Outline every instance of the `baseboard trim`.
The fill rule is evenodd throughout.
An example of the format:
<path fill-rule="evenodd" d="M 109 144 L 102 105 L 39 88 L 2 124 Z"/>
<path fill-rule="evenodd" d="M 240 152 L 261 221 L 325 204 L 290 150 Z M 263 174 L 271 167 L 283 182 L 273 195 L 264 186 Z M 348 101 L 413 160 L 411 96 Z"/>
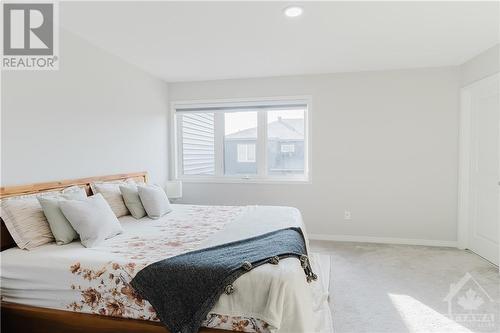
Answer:
<path fill-rule="evenodd" d="M 336 241 L 353 242 L 379 243 L 388 244 L 418 245 L 428 246 L 447 247 L 457 247 L 457 241 L 434 240 L 422 239 L 411 239 L 401 238 L 381 237 L 360 236 L 350 235 L 339 235 L 317 234 L 309 234 L 309 239 L 314 240 Z"/>

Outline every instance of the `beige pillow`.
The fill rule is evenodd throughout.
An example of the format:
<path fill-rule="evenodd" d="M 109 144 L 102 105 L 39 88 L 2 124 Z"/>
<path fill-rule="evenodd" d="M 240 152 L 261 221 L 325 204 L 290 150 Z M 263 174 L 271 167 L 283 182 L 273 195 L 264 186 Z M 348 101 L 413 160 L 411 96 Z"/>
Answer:
<path fill-rule="evenodd" d="M 31 196 L 17 197 L 2 200 L 0 214 L 10 234 L 20 249 L 32 249 L 38 246 L 49 243 L 54 242 L 54 238 L 49 226 L 48 222 L 38 201 L 36 195 Z"/>
<path fill-rule="evenodd" d="M 126 180 L 128 181 L 112 182 L 96 182 L 90 184 L 93 194 L 100 193 L 108 203 L 112 210 L 115 214 L 117 218 L 122 216 L 129 215 L 130 213 L 125 203 L 123 198 L 119 187 L 120 185 L 129 184 L 133 180 Z"/>

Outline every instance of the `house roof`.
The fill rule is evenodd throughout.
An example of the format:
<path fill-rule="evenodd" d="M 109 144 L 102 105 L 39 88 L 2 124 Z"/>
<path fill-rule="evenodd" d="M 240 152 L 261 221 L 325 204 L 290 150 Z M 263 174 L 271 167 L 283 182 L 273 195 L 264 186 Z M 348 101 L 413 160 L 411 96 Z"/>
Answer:
<path fill-rule="evenodd" d="M 278 138 L 284 140 L 304 140 L 304 119 L 286 119 L 280 117 L 279 119 L 268 124 L 268 137 L 272 139 L 273 138 Z M 257 138 L 257 127 L 254 127 L 233 133 L 226 136 L 225 139 L 241 140 L 246 139 L 250 140 Z"/>

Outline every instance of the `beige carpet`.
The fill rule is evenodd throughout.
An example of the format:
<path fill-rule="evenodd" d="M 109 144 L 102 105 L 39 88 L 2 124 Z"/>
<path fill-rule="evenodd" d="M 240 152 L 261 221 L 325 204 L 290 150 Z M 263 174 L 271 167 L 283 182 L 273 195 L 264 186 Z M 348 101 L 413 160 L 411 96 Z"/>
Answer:
<path fill-rule="evenodd" d="M 497 268 L 476 255 L 468 252 L 450 248 L 339 242 L 311 241 L 311 247 L 314 252 L 331 254 L 330 304 L 332 312 L 335 333 L 382 332 L 500 332 L 499 318 L 500 278 Z M 445 299 L 450 292 L 450 284 L 455 284 L 450 297 L 451 319 L 448 310 L 449 304 Z"/>

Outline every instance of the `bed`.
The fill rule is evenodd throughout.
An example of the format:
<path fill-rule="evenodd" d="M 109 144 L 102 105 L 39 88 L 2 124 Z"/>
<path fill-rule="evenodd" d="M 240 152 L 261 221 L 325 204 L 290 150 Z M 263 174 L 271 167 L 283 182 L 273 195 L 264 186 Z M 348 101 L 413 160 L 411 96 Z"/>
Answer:
<path fill-rule="evenodd" d="M 125 232 L 94 248 L 84 248 L 78 241 L 62 246 L 47 244 L 29 251 L 14 247 L 2 222 L 2 330 L 6 331 L 81 332 L 91 330 L 99 332 L 169 332 L 159 321 L 154 309 L 130 287 L 129 282 L 137 272 L 151 263 L 197 249 L 216 245 L 261 234 L 278 226 L 296 226 L 303 227 L 300 212 L 290 207 L 173 205 L 174 210 L 157 221 L 146 218 L 137 220 L 129 216 L 120 217 L 120 222 Z M 257 285 L 281 283 L 288 286 L 301 265 L 293 258 L 284 259 L 278 266 L 263 265 L 240 277 L 235 284 L 240 296 L 223 295 L 207 317 L 200 332 L 224 332 L 228 330 L 251 332 L 300 332 L 304 331 L 331 332 L 331 320 L 328 305 L 328 268 L 317 264 L 322 260 L 317 256 L 312 258 L 314 269 L 320 273 L 320 279 L 309 288 L 300 288 L 296 291 L 272 295 L 273 289 L 258 289 Z M 98 180 L 132 179 L 147 182 L 147 173 L 135 173 L 5 188 L 1 192 L 2 197 L 60 189 L 72 185 L 85 186 L 90 195 L 89 183 Z M 282 297 L 288 304 L 307 303 L 311 308 L 311 313 L 302 313 L 303 305 L 283 310 L 281 306 L 270 303 L 253 309 L 252 304 Z M 301 315 L 308 316 L 297 321 Z M 268 223 L 255 223 L 264 220 Z M 256 311 L 263 308 L 267 311 Z"/>

